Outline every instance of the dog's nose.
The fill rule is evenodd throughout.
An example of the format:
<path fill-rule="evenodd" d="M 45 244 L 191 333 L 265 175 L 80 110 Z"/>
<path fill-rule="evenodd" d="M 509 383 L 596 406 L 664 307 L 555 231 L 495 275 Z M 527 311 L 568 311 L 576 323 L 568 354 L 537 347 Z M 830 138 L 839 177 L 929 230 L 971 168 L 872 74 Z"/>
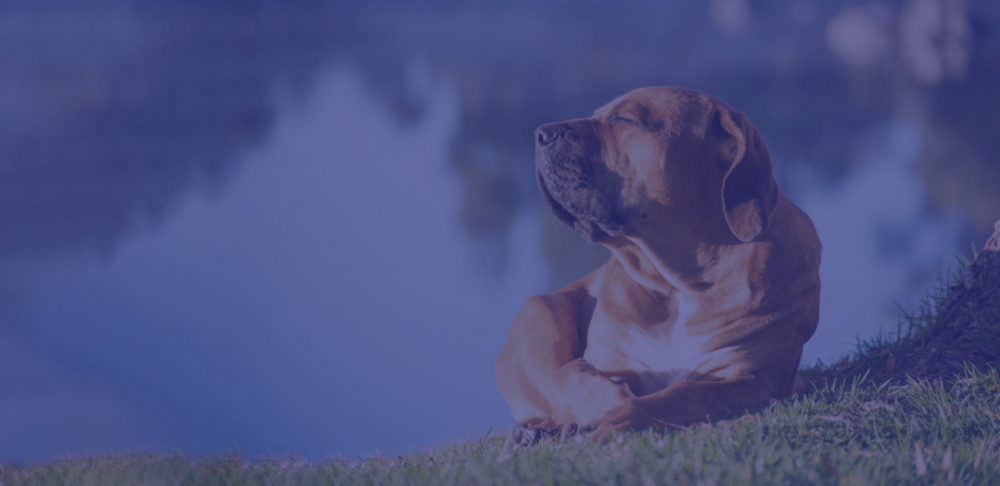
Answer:
<path fill-rule="evenodd" d="M 558 127 L 551 125 L 543 125 L 537 128 L 535 133 L 536 135 L 536 142 L 538 146 L 544 146 L 549 144 L 558 139 L 562 131 Z"/>

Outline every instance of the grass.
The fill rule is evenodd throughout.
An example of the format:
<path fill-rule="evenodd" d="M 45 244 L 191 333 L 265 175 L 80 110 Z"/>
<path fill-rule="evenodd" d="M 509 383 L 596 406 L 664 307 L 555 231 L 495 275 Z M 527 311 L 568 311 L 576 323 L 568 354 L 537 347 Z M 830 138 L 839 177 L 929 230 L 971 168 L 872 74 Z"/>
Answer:
<path fill-rule="evenodd" d="M 864 339 L 859 337 L 855 352 L 842 358 L 831 365 L 826 365 L 820 362 L 801 370 L 800 375 L 806 384 L 811 384 L 814 388 L 835 380 L 841 381 L 865 376 L 874 380 L 897 380 L 906 376 L 897 372 L 908 368 L 910 364 L 922 356 L 935 352 L 934 348 L 926 346 L 943 324 L 937 319 L 941 308 L 948 296 L 950 284 L 962 280 L 962 271 L 957 271 L 943 279 L 938 279 L 919 301 L 915 309 L 909 312 L 900 307 L 900 316 L 895 330 L 880 329 L 872 338 Z M 967 266 L 968 262 L 960 263 L 960 268 Z"/>
<path fill-rule="evenodd" d="M 187 484 L 191 485 L 326 484 L 388 485 L 437 484 L 716 484 L 995 484 L 1000 478 L 1000 378 L 995 371 L 981 372 L 972 369 L 953 385 L 912 381 L 901 385 L 877 384 L 866 378 L 828 384 L 814 392 L 737 419 L 692 427 L 664 434 L 648 432 L 620 434 L 605 444 L 550 440 L 525 448 L 509 445 L 505 437 L 488 436 L 474 443 L 397 457 L 372 457 L 362 460 L 333 459 L 322 461 L 273 458 L 250 459 L 236 456 L 194 459 L 181 455 L 143 454 L 60 460 L 43 466 L 4 469 L 0 474 L 0 483 L 7 485 Z"/>
<path fill-rule="evenodd" d="M 858 339 L 856 351 L 828 366 L 820 362 L 799 371 L 808 389 L 814 389 L 836 380 L 844 381 L 865 376 L 875 382 L 888 381 L 898 384 L 906 380 L 909 375 L 922 376 L 921 365 L 944 350 L 947 354 L 961 358 L 952 368 L 956 374 L 961 372 L 963 362 L 981 370 L 1000 365 L 997 352 L 1000 348 L 1000 322 L 979 322 L 980 328 L 973 334 L 956 336 L 954 331 L 945 329 L 955 316 L 954 311 L 947 317 L 941 315 L 952 292 L 966 292 L 959 289 L 971 264 L 969 260 L 956 255 L 956 264 L 944 279 L 940 279 L 927 291 L 914 310 L 909 312 L 900 307 L 900 317 L 895 330 L 882 329 L 869 339 Z M 975 314 L 994 315 L 1000 311 L 1000 303 L 987 296 L 984 306 L 990 307 L 989 312 L 977 310 Z M 988 296 L 993 293 L 979 284 L 979 289 Z M 972 259 L 976 259 L 975 246 Z"/>
<path fill-rule="evenodd" d="M 545 439 L 529 447 L 512 446 L 504 436 L 486 436 L 477 442 L 390 458 L 382 456 L 353 460 L 340 458 L 317 461 L 278 457 L 250 458 L 237 455 L 204 458 L 146 453 L 60 460 L 44 465 L 0 468 L 0 485 L 92 485 L 115 484 L 142 485 L 245 485 L 340 484 L 350 485 L 479 484 L 688 484 L 692 485 L 777 484 L 1000 484 L 1000 377 L 995 369 L 969 366 L 963 375 L 947 382 L 911 380 L 899 371 L 922 353 L 933 352 L 927 342 L 941 325 L 937 317 L 950 286 L 940 281 L 914 313 L 904 313 L 897 330 L 860 343 L 856 353 L 831 365 L 818 364 L 802 371 L 808 393 L 740 418 L 663 433 L 623 433 L 600 445 L 578 439 L 562 440 Z"/>

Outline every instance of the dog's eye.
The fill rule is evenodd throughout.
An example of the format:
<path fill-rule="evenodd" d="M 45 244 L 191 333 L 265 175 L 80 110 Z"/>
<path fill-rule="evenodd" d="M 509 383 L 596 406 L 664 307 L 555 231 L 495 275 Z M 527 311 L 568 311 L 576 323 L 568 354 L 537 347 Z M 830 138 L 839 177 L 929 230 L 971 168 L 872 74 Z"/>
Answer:
<path fill-rule="evenodd" d="M 638 122 L 634 120 L 617 115 L 613 115 L 609 120 L 609 124 L 613 127 L 619 122 L 625 122 L 632 125 L 639 126 Z"/>

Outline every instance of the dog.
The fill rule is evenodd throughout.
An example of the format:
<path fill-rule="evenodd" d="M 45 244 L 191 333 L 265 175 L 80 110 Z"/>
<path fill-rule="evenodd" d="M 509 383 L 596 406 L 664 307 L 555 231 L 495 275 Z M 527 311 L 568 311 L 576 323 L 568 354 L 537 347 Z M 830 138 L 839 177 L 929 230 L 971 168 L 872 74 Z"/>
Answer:
<path fill-rule="evenodd" d="M 594 272 L 558 291 L 530 297 L 514 319 L 496 364 L 496 380 L 516 422 L 527 429 L 574 430 L 601 441 L 614 431 L 677 427 L 759 409 L 774 400 L 789 398 L 801 383 L 797 373 L 803 345 L 812 335 L 818 322 L 820 241 L 810 218 L 782 194 L 773 179 L 770 156 L 759 134 L 747 117 L 710 95 L 675 87 L 650 87 L 630 91 L 597 110 L 591 117 L 543 125 L 536 130 L 536 179 L 543 198 L 557 218 L 575 229 L 586 241 L 607 246 L 612 257 Z"/>

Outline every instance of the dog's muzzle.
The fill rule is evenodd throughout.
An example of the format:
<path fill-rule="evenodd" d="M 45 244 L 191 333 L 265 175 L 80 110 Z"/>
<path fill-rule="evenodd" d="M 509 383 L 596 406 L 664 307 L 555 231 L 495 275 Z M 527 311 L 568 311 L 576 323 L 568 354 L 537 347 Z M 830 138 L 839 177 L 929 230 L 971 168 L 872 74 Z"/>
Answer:
<path fill-rule="evenodd" d="M 597 242 L 622 234 L 625 230 L 624 218 L 620 217 L 614 202 L 619 195 L 601 189 L 605 184 L 600 179 L 607 170 L 601 158 L 600 143 L 589 121 L 584 120 L 541 125 L 535 132 L 536 144 L 536 177 L 542 197 L 558 219 L 575 229 L 589 242 Z"/>

